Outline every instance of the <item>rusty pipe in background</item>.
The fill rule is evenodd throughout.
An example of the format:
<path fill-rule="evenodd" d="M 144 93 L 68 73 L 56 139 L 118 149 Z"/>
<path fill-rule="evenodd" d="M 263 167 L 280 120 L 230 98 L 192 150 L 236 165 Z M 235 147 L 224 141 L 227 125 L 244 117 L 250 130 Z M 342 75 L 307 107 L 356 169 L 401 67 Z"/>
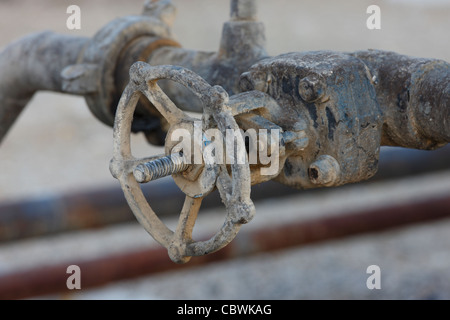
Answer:
<path fill-rule="evenodd" d="M 79 37 L 60 35 L 50 32 L 41 32 L 43 33 L 32 34 L 17 41 L 5 48 L 0 54 L 0 143 L 19 115 L 36 92 L 42 90 L 47 90 L 57 92 L 63 92 L 61 72 L 67 66 L 76 63 L 80 54 L 87 43 L 88 39 L 83 37 Z"/>
<path fill-rule="evenodd" d="M 60 194 L 17 202 L 8 202 L 0 203 L 0 244 L 35 237 L 45 236 L 78 230 L 104 228 L 114 224 L 135 222 L 135 218 L 127 203 L 119 186 L 109 188 L 86 190 L 68 194 Z M 421 150 L 390 148 L 385 148 L 380 155 L 379 170 L 369 183 L 382 180 L 396 179 L 450 169 L 450 144 L 431 153 Z M 163 218 L 175 215 L 182 206 L 185 198 L 172 179 L 165 179 L 141 186 L 146 199 L 153 200 L 152 206 L 159 217 Z M 269 198 L 279 198 L 308 193 L 312 194 L 326 190 L 322 189 L 299 190 L 271 181 L 255 186 L 252 190 L 252 199 L 256 204 Z M 203 200 L 202 209 L 221 206 L 221 200 L 218 192 L 214 192 Z"/>

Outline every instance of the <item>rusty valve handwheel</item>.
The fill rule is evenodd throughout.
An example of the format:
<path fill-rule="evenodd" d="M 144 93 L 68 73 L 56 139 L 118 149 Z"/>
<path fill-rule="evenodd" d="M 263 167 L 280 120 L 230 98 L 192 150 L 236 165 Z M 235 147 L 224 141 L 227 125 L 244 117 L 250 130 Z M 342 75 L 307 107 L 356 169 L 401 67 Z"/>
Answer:
<path fill-rule="evenodd" d="M 241 134 L 237 135 L 236 142 L 237 158 L 245 159 L 244 164 L 230 163 L 231 176 L 224 161 L 213 163 L 202 161 L 202 164 L 187 164 L 187 157 L 181 153 L 171 153 L 173 145 L 170 138 L 166 139 L 166 156 L 161 156 L 137 160 L 132 154 L 130 144 L 130 137 L 133 115 L 141 93 L 154 105 L 170 125 L 167 137 L 176 129 L 184 129 L 193 135 L 195 124 L 194 119 L 186 114 L 175 105 L 158 86 L 157 81 L 163 79 L 171 80 L 181 84 L 192 91 L 202 102 L 204 109 L 202 120 L 202 130 L 217 128 L 225 136 L 228 129 L 239 130 L 228 104 L 228 96 L 224 89 L 218 86 L 213 87 L 192 71 L 180 67 L 170 66 L 151 66 L 142 62 L 136 62 L 129 71 L 131 79 L 122 96 L 117 109 L 114 130 L 114 153 L 110 168 L 112 175 L 119 180 L 128 203 L 139 222 L 155 240 L 168 249 L 170 258 L 176 263 L 187 263 L 192 256 L 200 256 L 214 252 L 222 248 L 234 239 L 242 224 L 249 222 L 254 214 L 254 206 L 250 198 L 251 180 L 244 140 Z M 175 231 L 170 230 L 158 217 L 152 209 L 143 194 L 139 184 L 171 173 L 179 188 L 187 195 Z M 207 241 L 193 241 L 192 232 L 203 198 L 217 187 L 227 210 L 225 222 L 218 232 Z M 198 146 L 205 143 L 203 134 L 200 142 L 193 140 Z"/>

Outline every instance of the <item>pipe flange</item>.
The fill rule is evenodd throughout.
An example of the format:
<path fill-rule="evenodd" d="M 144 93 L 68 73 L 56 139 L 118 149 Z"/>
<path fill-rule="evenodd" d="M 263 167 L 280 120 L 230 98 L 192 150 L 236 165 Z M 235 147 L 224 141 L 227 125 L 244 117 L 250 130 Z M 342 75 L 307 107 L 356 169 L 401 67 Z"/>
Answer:
<path fill-rule="evenodd" d="M 89 42 L 80 56 L 78 64 L 70 66 L 63 70 L 62 74 L 63 80 L 63 88 L 66 92 L 85 95 L 86 101 L 92 113 L 101 121 L 109 126 L 113 126 L 116 105 L 114 100 L 115 90 L 115 78 L 114 74 L 117 66 L 118 61 L 123 50 L 131 42 L 140 37 L 153 37 L 156 39 L 166 39 L 173 42 L 170 28 L 164 23 L 156 18 L 143 16 L 128 16 L 114 20 L 101 29 Z"/>

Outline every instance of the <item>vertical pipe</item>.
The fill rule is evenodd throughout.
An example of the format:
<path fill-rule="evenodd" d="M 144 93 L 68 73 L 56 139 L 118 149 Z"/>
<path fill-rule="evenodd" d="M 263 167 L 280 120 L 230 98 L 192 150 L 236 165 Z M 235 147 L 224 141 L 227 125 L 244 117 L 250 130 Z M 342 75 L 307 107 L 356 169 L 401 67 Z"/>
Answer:
<path fill-rule="evenodd" d="M 256 20 L 257 18 L 257 6 L 255 0 L 232 0 L 231 3 L 231 19 L 232 21 L 241 20 Z"/>

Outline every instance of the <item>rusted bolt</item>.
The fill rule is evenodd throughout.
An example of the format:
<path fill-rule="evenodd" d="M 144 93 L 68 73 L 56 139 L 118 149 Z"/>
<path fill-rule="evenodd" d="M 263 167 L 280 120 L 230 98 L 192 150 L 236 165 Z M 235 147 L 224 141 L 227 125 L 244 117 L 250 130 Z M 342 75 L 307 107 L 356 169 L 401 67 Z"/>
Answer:
<path fill-rule="evenodd" d="M 136 167 L 133 172 L 135 178 L 138 183 L 145 183 L 151 181 L 187 170 L 189 166 L 186 162 L 182 154 L 178 153 L 150 161 L 144 164 L 141 164 Z"/>
<path fill-rule="evenodd" d="M 308 172 L 310 180 L 313 184 L 318 185 L 327 186 L 331 186 L 335 185 L 338 181 L 340 177 L 340 166 L 336 159 L 329 155 L 323 155 L 319 157 L 314 163 L 310 165 Z"/>
<path fill-rule="evenodd" d="M 300 97 L 306 102 L 313 102 L 318 100 L 322 98 L 325 94 L 325 86 L 322 81 L 318 76 L 314 75 L 310 75 L 300 80 L 298 90 Z"/>

